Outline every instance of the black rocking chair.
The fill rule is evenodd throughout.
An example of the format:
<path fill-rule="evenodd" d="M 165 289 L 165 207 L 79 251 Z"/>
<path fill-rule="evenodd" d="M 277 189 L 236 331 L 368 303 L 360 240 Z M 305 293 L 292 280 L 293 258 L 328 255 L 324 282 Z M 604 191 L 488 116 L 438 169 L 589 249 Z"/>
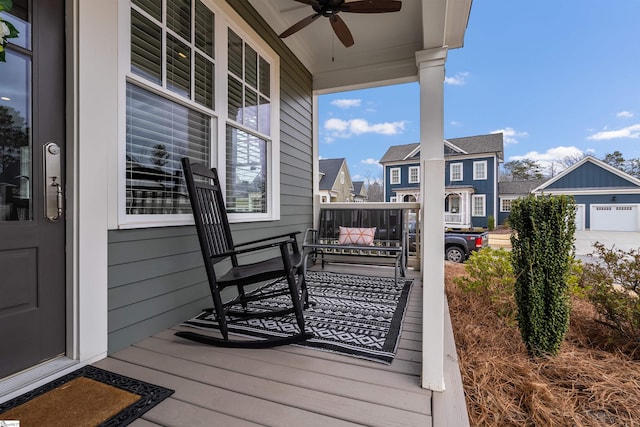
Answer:
<path fill-rule="evenodd" d="M 267 238 L 234 245 L 221 189 L 216 169 L 209 169 L 201 164 L 193 163 L 187 158 L 182 158 L 182 164 L 199 240 L 214 306 L 210 311 L 214 311 L 218 323 L 222 338 L 185 331 L 175 332 L 177 336 L 204 344 L 226 347 L 255 348 L 265 348 L 297 342 L 313 337 L 311 333 L 305 332 L 303 310 L 308 307 L 308 294 L 302 267 L 302 257 L 298 247 L 296 236 L 299 232 Z M 263 317 L 283 316 L 294 312 L 299 332 L 293 336 L 248 340 L 229 340 L 228 324 L 240 319 Z M 291 307 L 259 312 L 248 310 L 248 303 L 282 295 L 290 295 Z M 267 260 L 243 265 L 239 263 L 238 256 L 264 250 L 278 250 L 278 256 Z M 245 287 L 268 281 L 281 279 L 277 286 L 265 290 L 260 287 L 255 291 L 245 292 Z M 233 286 L 237 288 L 238 296 L 228 302 L 223 302 L 220 294 L 221 290 Z M 219 276 L 216 271 L 216 264 L 222 261 L 226 261 L 225 265 L 231 264 L 227 272 Z"/>

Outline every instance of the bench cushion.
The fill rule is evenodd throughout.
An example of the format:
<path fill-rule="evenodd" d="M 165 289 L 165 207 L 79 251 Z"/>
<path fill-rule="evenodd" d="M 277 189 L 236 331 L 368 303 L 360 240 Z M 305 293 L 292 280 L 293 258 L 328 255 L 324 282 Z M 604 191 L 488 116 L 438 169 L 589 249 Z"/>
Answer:
<path fill-rule="evenodd" d="M 370 228 L 357 228 L 345 227 L 339 226 L 339 235 L 338 244 L 345 245 L 373 246 L 373 242 L 376 230 L 376 227 Z"/>

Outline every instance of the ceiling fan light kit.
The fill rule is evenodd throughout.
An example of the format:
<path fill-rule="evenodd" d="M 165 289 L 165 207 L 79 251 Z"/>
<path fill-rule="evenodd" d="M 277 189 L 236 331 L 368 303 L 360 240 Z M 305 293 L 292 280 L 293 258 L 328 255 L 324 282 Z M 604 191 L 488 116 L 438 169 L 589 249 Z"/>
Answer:
<path fill-rule="evenodd" d="M 351 47 L 354 43 L 354 39 L 348 27 L 343 19 L 337 14 L 341 12 L 354 13 L 379 13 L 396 12 L 401 10 L 402 2 L 399 0 L 360 0 L 348 2 L 345 0 L 293 0 L 312 7 L 315 13 L 301 20 L 290 27 L 279 35 L 280 38 L 285 38 L 295 33 L 309 25 L 321 16 L 329 18 L 333 30 L 335 34 L 345 47 Z"/>

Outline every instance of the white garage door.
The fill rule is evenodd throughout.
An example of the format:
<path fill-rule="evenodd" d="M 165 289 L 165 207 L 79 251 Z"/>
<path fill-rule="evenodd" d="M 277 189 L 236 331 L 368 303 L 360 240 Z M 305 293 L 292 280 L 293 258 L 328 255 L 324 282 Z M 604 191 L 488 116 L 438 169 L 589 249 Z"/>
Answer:
<path fill-rule="evenodd" d="M 638 205 L 615 205 L 593 204 L 590 209 L 590 229 L 596 231 L 638 231 Z"/>
<path fill-rule="evenodd" d="M 575 220 L 576 230 L 581 231 L 585 229 L 585 205 L 583 204 L 577 204 L 576 215 Z"/>

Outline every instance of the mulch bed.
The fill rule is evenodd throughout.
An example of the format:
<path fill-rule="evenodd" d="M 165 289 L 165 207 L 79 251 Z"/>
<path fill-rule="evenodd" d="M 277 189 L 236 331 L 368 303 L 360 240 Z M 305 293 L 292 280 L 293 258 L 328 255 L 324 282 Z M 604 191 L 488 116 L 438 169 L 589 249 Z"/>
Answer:
<path fill-rule="evenodd" d="M 453 277 L 465 274 L 464 265 L 446 262 L 445 271 L 446 289 L 471 426 L 629 426 L 640 425 L 640 345 L 613 339 L 609 329 L 596 321 L 592 306 L 586 301 L 575 299 L 573 303 L 570 329 L 559 356 L 551 358 L 532 359 L 528 357 L 516 323 L 498 315 L 496 307 L 478 295 L 461 291 L 453 282 Z"/>

